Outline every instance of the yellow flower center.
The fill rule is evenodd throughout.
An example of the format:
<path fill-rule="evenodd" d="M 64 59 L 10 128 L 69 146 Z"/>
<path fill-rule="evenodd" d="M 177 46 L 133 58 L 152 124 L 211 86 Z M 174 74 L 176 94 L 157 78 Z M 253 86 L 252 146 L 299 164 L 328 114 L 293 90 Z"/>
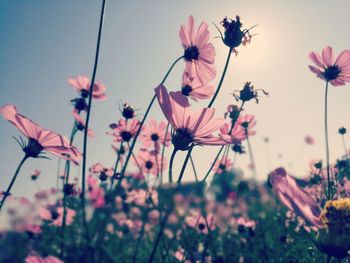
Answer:
<path fill-rule="evenodd" d="M 320 250 L 327 254 L 338 258 L 342 258 L 347 256 L 350 249 L 350 198 L 343 198 L 343 199 L 327 201 L 323 210 L 322 210 L 320 218 L 325 227 L 320 229 L 317 237 L 318 245 Z"/>
<path fill-rule="evenodd" d="M 347 230 L 347 232 L 350 236 L 350 198 L 342 198 L 344 199 L 326 201 L 325 208 L 324 208 L 321 213 L 321 219 L 324 224 L 328 227 L 330 231 L 339 229 Z"/>

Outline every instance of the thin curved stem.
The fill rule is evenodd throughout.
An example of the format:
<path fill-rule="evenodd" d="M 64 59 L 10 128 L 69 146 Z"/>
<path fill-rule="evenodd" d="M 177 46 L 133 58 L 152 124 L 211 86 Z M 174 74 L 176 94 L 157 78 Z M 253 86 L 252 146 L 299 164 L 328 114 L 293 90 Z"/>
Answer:
<path fill-rule="evenodd" d="M 204 183 L 210 174 L 213 168 L 219 157 L 221 153 L 224 148 L 224 144 L 223 146 L 221 146 L 219 151 L 214 159 L 214 160 L 210 167 L 205 176 L 202 180 Z"/>
<path fill-rule="evenodd" d="M 81 195 L 82 215 L 83 223 L 87 240 L 89 243 L 89 234 L 86 220 L 85 201 L 85 190 L 86 186 L 85 181 L 86 167 L 87 145 L 87 134 L 89 126 L 90 115 L 92 103 L 92 98 L 93 88 L 95 81 L 97 70 L 99 55 L 101 41 L 102 31 L 104 21 L 106 4 L 106 0 L 103 0 L 102 3 L 99 26 L 97 42 L 95 55 L 95 59 L 93 71 L 90 86 L 88 97 L 88 107 L 86 116 L 85 125 L 83 145 L 83 152 L 82 175 L 82 191 Z"/>
<path fill-rule="evenodd" d="M 325 95 L 325 106 L 324 117 L 325 123 L 324 121 L 325 127 L 325 135 L 326 153 L 327 177 L 327 181 L 328 191 L 327 196 L 328 200 L 330 200 L 332 196 L 332 189 L 330 175 L 329 159 L 330 159 L 329 155 L 329 151 L 328 132 L 328 86 L 329 82 L 327 80 L 326 84 Z"/>
<path fill-rule="evenodd" d="M 158 152 L 156 142 L 154 144 L 155 157 L 157 172 L 156 180 L 155 181 L 159 178 L 160 166 L 159 167 L 158 156 Z"/>
<path fill-rule="evenodd" d="M 190 154 L 190 159 L 193 170 L 195 176 L 195 180 L 198 181 L 199 181 L 195 166 L 192 156 Z"/>
<path fill-rule="evenodd" d="M 120 161 L 121 153 L 120 153 L 123 146 L 123 141 L 121 141 L 119 148 L 118 154 L 117 155 L 117 159 L 114 167 L 113 174 L 111 181 L 111 188 L 113 187 L 114 183 L 114 181 L 117 169 L 118 169 L 118 165 Z"/>
<path fill-rule="evenodd" d="M 345 157 L 347 160 L 348 156 L 347 149 L 345 141 L 345 137 L 346 136 L 342 135 L 342 141 L 345 153 Z"/>
<path fill-rule="evenodd" d="M 221 153 L 224 148 L 225 145 L 224 145 L 220 147 L 220 149 L 208 171 L 205 176 L 202 180 L 202 181 L 206 181 L 206 180 L 210 174 L 213 168 Z M 231 127 L 228 134 L 231 134 L 232 131 L 242 110 L 245 103 L 245 101 L 242 101 L 241 105 L 236 118 L 233 121 L 232 119 Z"/>
<path fill-rule="evenodd" d="M 254 157 L 252 149 L 250 142 L 248 132 L 246 128 L 245 130 L 246 138 L 248 147 L 249 155 L 251 162 L 253 173 L 255 178 L 257 178 L 256 169 Z"/>
<path fill-rule="evenodd" d="M 124 165 L 121 172 L 121 179 L 124 177 L 126 169 L 136 143 L 139 135 L 146 120 L 150 110 L 156 98 L 156 94 L 155 93 L 151 100 L 146 111 L 142 120 L 137 131 L 133 140 L 131 144 L 131 148 L 130 148 Z M 179 61 L 184 57 L 182 56 L 181 56 L 173 62 L 171 66 L 164 77 L 160 85 L 163 85 L 170 73 L 178 61 Z M 119 188 L 119 183 L 118 186 Z"/>
<path fill-rule="evenodd" d="M 171 155 L 169 165 L 169 183 L 172 183 L 173 181 L 172 171 L 174 159 L 177 152 L 177 148 L 176 150 L 175 147 Z"/>
<path fill-rule="evenodd" d="M 208 106 L 208 108 L 211 108 L 217 96 L 218 95 L 224 80 L 227 70 L 231 55 L 232 51 L 232 48 L 230 48 L 229 51 L 227 58 L 222 75 L 217 88 L 214 95 L 211 100 Z"/>
<path fill-rule="evenodd" d="M 153 260 L 156 253 L 159 242 L 162 236 L 163 232 L 164 229 L 168 218 L 171 212 L 172 211 L 167 211 L 165 215 L 164 216 L 163 220 L 161 221 L 160 228 L 153 246 L 152 251 L 148 260 L 148 263 L 152 263 L 154 262 Z"/>
<path fill-rule="evenodd" d="M 164 162 L 165 146 L 167 138 L 168 132 L 170 127 L 170 123 L 168 122 L 166 129 L 165 135 L 162 148 L 161 163 L 160 180 L 161 185 L 163 182 L 163 174 Z"/>
<path fill-rule="evenodd" d="M 17 177 L 22 166 L 28 157 L 27 158 L 26 154 L 20 162 L 18 166 L 10 183 L 4 195 L 0 204 L 0 213 L 5 201 L 10 194 L 10 192 Z"/>
<path fill-rule="evenodd" d="M 179 177 L 177 181 L 177 183 L 181 183 L 181 181 L 183 177 L 185 170 L 186 167 L 189 159 L 190 159 L 191 153 L 193 149 L 194 146 L 192 145 L 188 151 L 188 152 L 184 161 Z"/>

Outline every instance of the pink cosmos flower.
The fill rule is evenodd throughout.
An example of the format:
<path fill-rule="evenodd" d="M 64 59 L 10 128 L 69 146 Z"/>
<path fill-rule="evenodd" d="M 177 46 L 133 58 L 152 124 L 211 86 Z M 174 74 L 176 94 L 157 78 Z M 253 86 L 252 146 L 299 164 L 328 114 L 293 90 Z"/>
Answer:
<path fill-rule="evenodd" d="M 31 179 L 34 180 L 35 180 L 40 176 L 41 172 L 40 170 L 36 169 L 35 169 L 33 173 L 31 175 Z"/>
<path fill-rule="evenodd" d="M 47 129 L 43 129 L 38 125 L 26 117 L 18 113 L 16 108 L 13 104 L 8 104 L 0 107 L 0 114 L 11 123 L 16 126 L 16 128 L 26 136 L 27 136 L 29 140 L 27 145 L 22 145 L 22 148 L 25 153 L 27 157 L 31 157 L 36 158 L 44 151 L 49 152 L 57 156 L 71 161 L 76 164 L 78 164 L 78 162 L 81 157 L 81 153 L 74 147 L 69 145 L 69 143 L 67 139 L 53 131 Z"/>
<path fill-rule="evenodd" d="M 237 220 L 237 224 L 243 226 L 247 228 L 255 229 L 256 225 L 256 222 L 252 220 L 246 219 L 242 217 L 239 217 Z"/>
<path fill-rule="evenodd" d="M 214 165 L 213 169 L 217 174 L 221 174 L 225 172 L 230 170 L 233 166 L 233 165 L 232 161 L 228 158 L 227 159 L 221 160 L 217 160 Z"/>
<path fill-rule="evenodd" d="M 134 119 L 127 121 L 124 119 L 120 119 L 118 123 L 119 124 L 112 124 L 109 126 L 113 129 L 113 133 L 107 133 L 115 137 L 114 141 L 119 142 L 123 141 L 126 142 L 130 142 L 134 135 L 137 133 L 140 123 L 138 120 Z"/>
<path fill-rule="evenodd" d="M 199 99 L 207 99 L 213 96 L 215 89 L 213 85 L 204 84 L 197 78 L 190 77 L 189 73 L 185 72 L 183 74 L 181 91 L 183 95 L 191 98 L 196 101 Z"/>
<path fill-rule="evenodd" d="M 163 144 L 165 141 L 165 146 L 168 146 L 170 143 L 170 133 L 169 131 L 166 135 L 166 130 L 167 124 L 164 122 L 160 122 L 158 125 L 156 120 L 150 120 L 143 130 L 142 135 L 141 133 L 140 139 L 143 143 L 143 147 L 146 148 L 152 147 L 156 148 L 157 152 L 159 150 L 159 146 Z"/>
<path fill-rule="evenodd" d="M 118 156 L 119 153 L 119 160 L 121 163 L 122 164 L 124 160 L 125 154 L 128 150 L 128 147 L 125 145 L 119 146 L 119 147 L 112 144 L 111 147 Z"/>
<path fill-rule="evenodd" d="M 76 121 L 77 129 L 82 131 L 84 130 L 86 126 L 85 125 L 85 120 L 83 120 L 83 119 L 78 112 L 78 110 L 74 109 L 72 113 L 75 120 Z M 95 135 L 93 131 L 91 130 L 93 129 L 88 128 L 88 130 L 87 134 L 91 137 L 95 137 Z"/>
<path fill-rule="evenodd" d="M 328 81 L 334 86 L 342 86 L 346 84 L 346 82 L 350 82 L 350 50 L 345 50 L 341 52 L 338 56 L 336 60 L 334 60 L 334 56 L 332 47 L 328 46 L 322 49 L 322 56 L 315 52 L 310 52 L 309 57 L 316 66 L 309 65 L 309 69 L 314 73 L 320 78 L 328 82 Z"/>
<path fill-rule="evenodd" d="M 108 179 L 106 178 L 110 178 L 112 177 L 114 173 L 114 169 L 113 168 L 109 168 L 105 167 L 100 163 L 96 163 L 91 166 L 89 170 L 92 174 L 96 175 L 101 179 L 99 180 L 104 181 Z"/>
<path fill-rule="evenodd" d="M 166 89 L 162 84 L 155 89 L 159 104 L 165 116 L 172 126 L 173 127 L 172 142 L 176 150 L 187 150 L 192 144 L 205 145 L 222 145 L 227 143 L 222 139 L 213 135 L 224 123 L 224 119 L 220 118 L 214 119 L 215 109 L 213 108 L 204 108 L 195 112 L 191 112 L 188 101 L 180 92 L 172 92 L 168 93 Z"/>
<path fill-rule="evenodd" d="M 90 81 L 88 77 L 86 76 L 79 75 L 74 79 L 75 78 L 70 78 L 69 77 L 68 82 L 76 91 L 80 93 L 80 94 L 83 98 L 87 98 L 89 94 L 90 88 Z M 95 82 L 93 89 L 92 97 L 98 100 L 102 100 L 106 99 L 106 95 L 105 94 L 106 88 L 103 84 L 99 82 Z"/>
<path fill-rule="evenodd" d="M 255 118 L 254 115 L 246 114 L 247 115 L 243 115 L 238 118 L 237 123 L 241 125 L 247 132 L 248 137 L 249 136 L 252 136 L 256 134 L 256 132 L 252 130 L 256 124 Z"/>
<path fill-rule="evenodd" d="M 241 124 L 237 121 L 234 126 L 230 134 L 231 125 L 233 124 L 225 122 L 219 131 L 222 138 L 227 141 L 228 144 L 235 143 L 239 143 L 245 139 L 245 133 L 244 128 L 240 125 Z"/>
<path fill-rule="evenodd" d="M 49 256 L 45 258 L 38 256 L 34 255 L 30 255 L 26 257 L 25 262 L 26 263 L 65 263 L 59 259 L 58 258 L 53 256 Z"/>
<path fill-rule="evenodd" d="M 144 174 L 151 174 L 156 176 L 161 170 L 161 168 L 166 169 L 166 160 L 167 159 L 163 158 L 163 165 L 161 165 L 161 155 L 153 151 L 150 152 L 146 150 L 140 150 L 136 158 L 135 162 L 140 168 Z"/>
<path fill-rule="evenodd" d="M 208 230 L 210 229 L 211 231 L 215 229 L 216 228 L 215 219 L 214 215 L 211 213 L 204 217 L 199 212 L 195 211 L 190 211 L 190 213 L 186 216 L 185 221 L 187 225 L 193 228 L 197 228 L 197 231 L 200 233 L 208 234 Z"/>
<path fill-rule="evenodd" d="M 101 187 L 97 178 L 90 176 L 89 176 L 87 180 L 89 188 L 88 193 L 89 199 L 91 203 L 94 208 L 99 208 L 104 206 L 105 204 L 105 192 L 103 188 Z"/>
<path fill-rule="evenodd" d="M 306 135 L 304 139 L 305 143 L 309 145 L 314 145 L 315 143 L 315 139 L 310 135 Z"/>
<path fill-rule="evenodd" d="M 180 29 L 180 38 L 183 48 L 185 49 L 184 54 L 184 58 L 186 62 L 186 73 L 187 71 L 192 79 L 198 77 L 199 81 L 204 85 L 215 78 L 216 72 L 215 65 L 214 67 L 215 50 L 212 44 L 208 42 L 209 40 L 209 36 L 208 23 L 202 22 L 196 32 L 195 27 L 194 20 L 193 16 L 189 16 L 187 25 L 182 25 Z"/>
<path fill-rule="evenodd" d="M 61 226 L 63 221 L 64 208 L 62 207 L 49 206 L 47 207 L 40 207 L 39 210 L 40 217 L 44 220 L 50 221 L 53 225 L 57 226 Z M 70 225 L 74 220 L 75 214 L 76 216 L 76 211 L 69 208 L 66 208 L 66 225 Z"/>

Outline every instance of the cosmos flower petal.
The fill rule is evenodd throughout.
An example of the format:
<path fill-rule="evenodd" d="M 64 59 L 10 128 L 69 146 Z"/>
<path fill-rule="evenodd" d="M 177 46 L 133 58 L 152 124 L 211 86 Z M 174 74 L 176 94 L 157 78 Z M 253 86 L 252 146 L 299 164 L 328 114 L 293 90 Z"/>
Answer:
<path fill-rule="evenodd" d="M 318 68 L 314 66 L 308 65 L 310 66 L 308 66 L 310 70 L 314 73 L 318 75 L 321 75 L 322 73 L 322 71 Z"/>
<path fill-rule="evenodd" d="M 173 116 L 173 112 L 172 105 L 170 99 L 170 97 L 164 85 L 161 85 L 157 87 L 156 86 L 155 90 L 158 101 L 159 104 L 163 113 L 166 118 L 171 124 L 171 125 L 176 126 L 175 123 Z"/>
<path fill-rule="evenodd" d="M 194 63 L 196 64 L 195 68 L 195 72 L 194 77 L 197 75 L 202 84 L 205 84 L 209 82 L 214 79 L 216 75 L 216 71 L 215 66 L 212 65 L 214 64 L 210 64 L 205 62 L 200 62 L 202 63 Z"/>
<path fill-rule="evenodd" d="M 214 46 L 210 43 L 206 43 L 201 49 L 200 55 L 199 55 L 202 60 L 208 63 L 213 64 L 215 60 L 215 56 L 216 54 Z"/>
<path fill-rule="evenodd" d="M 269 174 L 269 179 L 275 192 L 283 204 L 287 206 L 291 210 L 308 221 L 312 224 L 317 227 L 322 227 L 320 216 L 321 211 L 318 205 L 302 188 L 297 185 L 296 180 L 292 176 L 288 175 L 284 168 L 278 168 Z"/>
<path fill-rule="evenodd" d="M 311 52 L 309 55 L 309 57 L 315 65 L 316 65 L 321 68 L 324 68 L 324 64 L 321 57 L 318 53 L 314 52 Z"/>
<path fill-rule="evenodd" d="M 341 68 L 342 68 L 346 67 L 350 65 L 350 50 L 345 50 L 341 52 L 338 56 L 335 62 L 335 64 L 339 66 Z"/>
<path fill-rule="evenodd" d="M 196 133 L 196 136 L 200 137 L 209 134 L 211 134 L 216 131 L 222 126 L 225 121 L 223 118 L 215 118 L 217 119 L 212 119 L 210 122 L 205 125 L 201 126 L 200 131 L 199 129 Z"/>
<path fill-rule="evenodd" d="M 197 130 L 200 130 L 211 121 L 214 116 L 215 112 L 215 109 L 213 108 L 204 108 L 202 109 L 197 111 L 192 114 L 191 119 L 192 117 L 192 121 L 190 124 L 189 128 L 196 134 Z"/>
<path fill-rule="evenodd" d="M 322 52 L 322 57 L 324 62 L 327 67 L 332 66 L 334 61 L 334 58 L 333 51 L 332 47 L 328 46 L 324 48 Z"/>
<path fill-rule="evenodd" d="M 203 43 L 206 44 L 209 40 L 209 34 L 210 36 L 208 29 L 208 24 L 206 22 L 202 22 L 199 27 L 195 38 L 195 44 L 196 42 L 198 46 L 200 49 Z"/>

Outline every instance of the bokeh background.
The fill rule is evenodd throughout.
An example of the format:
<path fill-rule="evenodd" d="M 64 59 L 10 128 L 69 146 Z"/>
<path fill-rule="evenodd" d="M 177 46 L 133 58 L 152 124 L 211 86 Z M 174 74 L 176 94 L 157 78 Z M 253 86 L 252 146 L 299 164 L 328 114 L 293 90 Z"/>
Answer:
<path fill-rule="evenodd" d="M 214 82 L 215 86 L 221 74 L 228 50 L 217 37 L 218 33 L 211 22 L 218 24 L 224 16 L 233 17 L 238 13 L 245 27 L 258 25 L 253 31 L 256 35 L 249 46 L 239 48 L 239 55 L 232 58 L 222 90 L 215 104 L 218 116 L 223 115 L 227 105 L 235 102 L 231 94 L 233 90 L 240 89 L 245 81 L 252 81 L 256 88 L 266 89 L 271 95 L 262 99 L 258 105 L 253 102 L 246 105 L 244 113 L 255 114 L 257 121 L 257 135 L 251 138 L 259 180 L 266 180 L 269 170 L 283 165 L 296 175 L 306 175 L 310 159 L 325 158 L 324 147 L 323 112 L 325 84 L 307 69 L 309 51 L 320 51 L 325 45 L 332 45 L 337 53 L 349 47 L 350 36 L 347 32 L 349 1 L 218 1 L 204 0 L 190 1 L 186 0 L 168 1 L 122 1 L 108 0 L 97 78 L 106 85 L 108 98 L 105 102 L 94 102 L 92 112 L 91 127 L 98 137 L 88 140 L 88 164 L 99 162 L 111 167 L 116 159 L 110 147 L 112 137 L 105 135 L 111 122 L 115 122 L 120 118 L 119 107 L 122 102 L 127 102 L 139 109 L 140 118 L 153 94 L 153 88 L 159 83 L 172 62 L 183 53 L 178 34 L 180 25 L 186 22 L 191 13 L 197 22 L 204 20 L 210 23 L 211 38 L 217 53 L 216 64 L 219 75 Z M 67 78 L 82 74 L 91 76 L 93 65 L 101 2 L 96 0 L 55 1 L 39 0 L 32 1 L 10 0 L 0 0 L 0 105 L 13 102 L 19 111 L 41 125 L 68 136 L 73 123 L 70 101 L 77 94 L 67 83 Z M 14 194 L 30 197 L 39 188 L 45 188 L 56 185 L 58 162 L 55 157 L 51 160 L 33 159 L 26 163 L 13 189 Z M 329 127 L 332 161 L 344 154 L 341 138 L 336 132 L 341 125 L 350 128 L 349 108 L 350 86 L 337 88 L 331 87 L 329 94 Z M 0 190 L 5 190 L 23 153 L 12 137 L 21 134 L 5 120 L 0 120 Z M 199 174 L 204 175 L 217 151 L 218 147 L 196 147 L 194 157 Z M 165 84 L 171 90 L 179 89 L 184 63 L 179 63 Z M 249 160 L 248 155 L 242 155 L 236 161 L 237 167 L 241 168 L 245 176 L 251 177 L 252 173 L 248 168 Z M 36 186 L 29 177 L 36 167 L 43 172 Z M 156 104 L 150 116 L 159 120 L 165 120 Z M 304 143 L 304 138 L 308 133 L 315 138 L 316 144 L 310 147 Z M 176 157 L 175 175 L 179 170 L 184 156 L 180 154 Z M 82 134 L 78 134 L 75 145 L 82 150 Z M 192 170 L 189 165 L 184 179 L 193 179 Z M 207 102 L 193 104 L 194 108 L 205 106 Z M 263 140 L 266 136 L 270 141 L 268 145 Z M 76 166 L 73 175 L 81 171 Z"/>

